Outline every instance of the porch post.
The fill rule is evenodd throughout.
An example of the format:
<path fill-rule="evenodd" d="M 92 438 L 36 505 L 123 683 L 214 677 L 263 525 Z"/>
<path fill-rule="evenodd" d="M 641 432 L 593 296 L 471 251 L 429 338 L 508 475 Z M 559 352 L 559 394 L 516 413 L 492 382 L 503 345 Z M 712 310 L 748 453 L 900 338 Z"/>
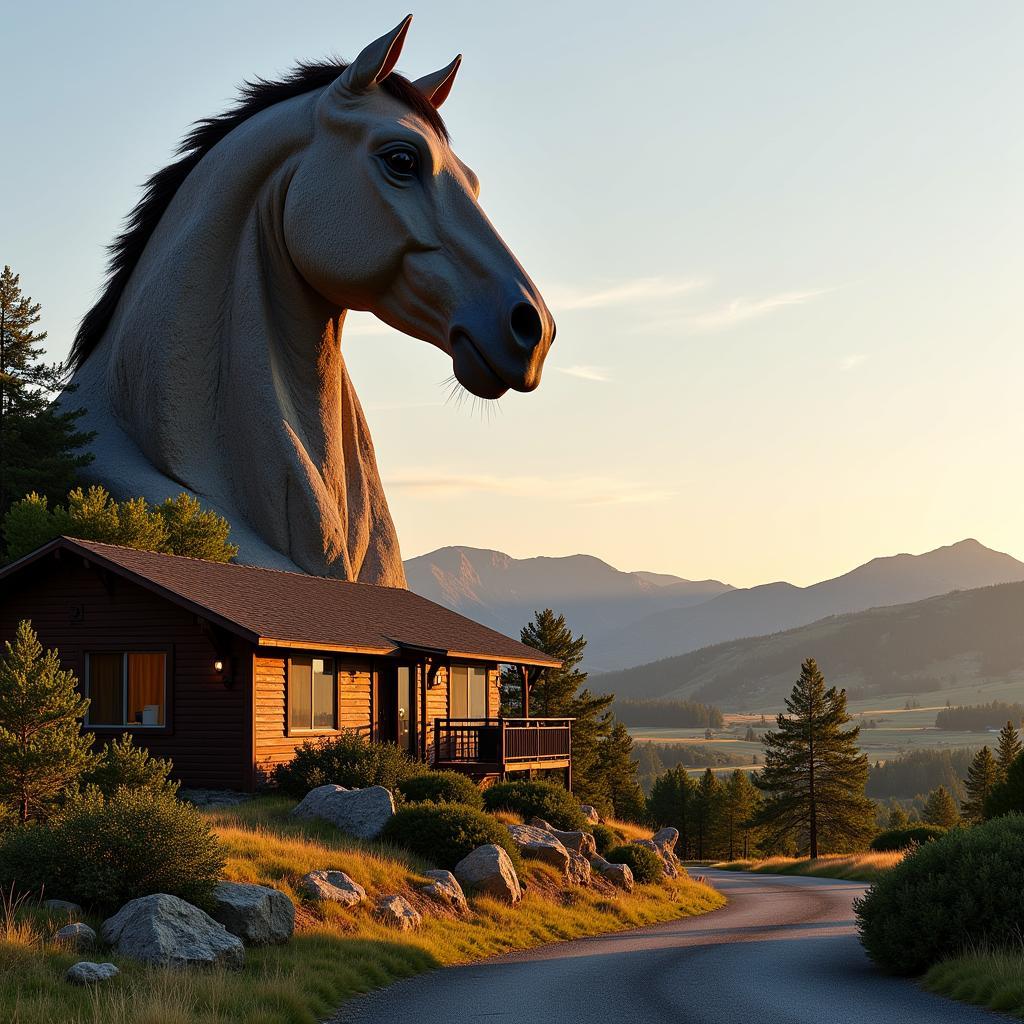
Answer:
<path fill-rule="evenodd" d="M 521 702 L 522 708 L 522 718 L 529 718 L 530 714 L 529 707 L 529 668 L 525 665 L 521 665 L 520 669 L 522 680 L 522 698 Z"/>

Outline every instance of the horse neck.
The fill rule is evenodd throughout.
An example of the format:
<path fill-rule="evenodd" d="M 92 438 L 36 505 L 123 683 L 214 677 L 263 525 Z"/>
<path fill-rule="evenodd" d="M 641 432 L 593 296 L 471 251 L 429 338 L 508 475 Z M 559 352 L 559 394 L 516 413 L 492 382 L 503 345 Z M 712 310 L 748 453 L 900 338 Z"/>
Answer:
<path fill-rule="evenodd" d="M 308 142 L 310 118 L 301 111 L 273 110 L 261 114 L 259 158 L 253 160 L 253 138 L 226 139 L 197 166 L 172 201 L 133 276 L 108 336 L 106 373 L 119 422 L 158 469 L 171 478 L 239 513 L 270 543 L 308 571 L 404 586 L 397 544 L 378 475 L 368 428 L 339 347 L 345 312 L 329 305 L 305 284 L 289 259 L 280 230 L 290 170 Z M 304 97 L 278 106 L 285 109 L 311 100 Z M 254 135 L 248 123 L 231 134 Z M 213 195 L 218 208 L 207 208 Z"/>

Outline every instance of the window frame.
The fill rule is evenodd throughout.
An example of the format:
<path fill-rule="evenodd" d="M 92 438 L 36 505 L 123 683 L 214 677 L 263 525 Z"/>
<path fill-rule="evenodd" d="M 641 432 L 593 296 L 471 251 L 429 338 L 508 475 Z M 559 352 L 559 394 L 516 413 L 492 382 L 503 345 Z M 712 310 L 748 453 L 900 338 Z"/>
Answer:
<path fill-rule="evenodd" d="M 467 704 L 469 700 L 469 669 L 475 669 L 482 672 L 484 684 L 484 715 L 480 718 L 468 720 L 476 720 L 491 721 L 500 716 L 492 713 L 489 671 L 491 663 L 484 663 L 467 661 L 449 662 L 447 675 L 448 705 L 448 718 L 457 718 L 453 713 L 454 670 L 463 668 L 467 669 Z"/>
<path fill-rule="evenodd" d="M 83 651 L 83 669 L 81 689 L 85 697 L 90 698 L 91 655 L 122 654 L 122 691 L 124 698 L 124 706 L 127 707 L 127 655 L 132 654 L 164 654 L 164 721 L 162 725 L 147 726 L 137 722 L 127 723 L 119 725 L 90 723 L 87 711 L 82 727 L 91 732 L 109 734 L 133 733 L 137 731 L 145 735 L 173 733 L 173 681 L 174 677 L 173 660 L 174 651 L 172 645 L 146 644 L 114 644 L 102 645 L 92 644 Z"/>
<path fill-rule="evenodd" d="M 285 736 L 333 736 L 341 733 L 341 688 L 339 680 L 339 659 L 337 653 L 329 652 L 302 651 L 285 655 L 285 692 L 284 696 Z M 333 666 L 333 678 L 334 698 L 333 702 L 334 718 L 334 726 L 330 728 L 311 728 L 294 727 L 291 722 L 292 686 L 292 662 L 297 658 L 312 660 L 318 659 L 331 659 Z M 310 678 L 310 697 L 311 719 L 315 716 L 315 708 L 313 702 L 313 674 L 311 665 Z"/>

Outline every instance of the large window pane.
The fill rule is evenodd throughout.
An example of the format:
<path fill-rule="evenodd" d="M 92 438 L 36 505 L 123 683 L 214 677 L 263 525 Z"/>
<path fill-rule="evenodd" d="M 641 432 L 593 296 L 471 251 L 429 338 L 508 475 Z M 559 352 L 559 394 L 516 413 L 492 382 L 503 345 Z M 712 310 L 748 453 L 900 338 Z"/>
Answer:
<path fill-rule="evenodd" d="M 292 729 L 310 729 L 312 725 L 312 658 L 291 658 L 289 666 L 288 689 L 289 723 Z"/>
<path fill-rule="evenodd" d="M 469 718 L 487 718 L 487 677 L 484 669 L 471 665 L 468 670 L 468 694 Z"/>
<path fill-rule="evenodd" d="M 450 718 L 470 718 L 468 694 L 468 666 L 452 666 L 450 684 Z"/>
<path fill-rule="evenodd" d="M 336 729 L 336 712 L 334 658 L 312 659 L 313 710 L 313 727 L 319 729 Z"/>
<path fill-rule="evenodd" d="M 144 653 L 129 653 L 127 657 L 127 685 L 128 703 L 126 725 L 162 726 L 164 722 L 165 683 L 166 675 L 165 664 L 166 654 L 148 652 Z"/>
<path fill-rule="evenodd" d="M 125 721 L 123 701 L 123 654 L 119 653 L 88 654 L 88 684 L 90 704 L 87 714 L 87 720 L 90 725 L 123 725 Z"/>

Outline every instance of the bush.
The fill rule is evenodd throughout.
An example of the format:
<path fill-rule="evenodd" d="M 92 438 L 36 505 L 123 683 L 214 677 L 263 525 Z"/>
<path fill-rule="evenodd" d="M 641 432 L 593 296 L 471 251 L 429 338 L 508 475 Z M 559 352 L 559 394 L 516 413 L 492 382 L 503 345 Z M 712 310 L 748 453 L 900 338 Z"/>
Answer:
<path fill-rule="evenodd" d="M 152 757 L 146 749 L 134 746 L 132 737 L 128 732 L 119 737 L 107 742 L 102 751 L 99 762 L 84 778 L 85 783 L 94 785 L 106 796 L 111 796 L 118 788 L 147 789 L 165 792 L 173 796 L 178 792 L 179 784 L 167 778 L 173 766 L 171 761 Z"/>
<path fill-rule="evenodd" d="M 597 852 L 602 855 L 606 855 L 607 852 L 621 844 L 624 837 L 615 829 L 605 824 L 593 824 L 592 831 L 595 840 Z"/>
<path fill-rule="evenodd" d="M 484 804 L 488 811 L 504 810 L 517 814 L 527 821 L 534 817 L 539 817 L 547 821 L 556 828 L 564 830 L 589 830 L 590 826 L 579 805 L 572 795 L 563 787 L 555 783 L 545 782 L 516 781 L 496 784 L 483 792 Z"/>
<path fill-rule="evenodd" d="M 518 872 L 522 865 L 518 850 L 505 826 L 484 812 L 462 805 L 450 803 L 439 804 L 423 803 L 402 808 L 389 820 L 378 838 L 403 848 L 444 869 L 452 870 L 458 862 L 479 846 L 493 844 L 503 847 L 509 855 Z"/>
<path fill-rule="evenodd" d="M 900 851 L 916 845 L 922 845 L 938 838 L 945 834 L 947 829 L 934 825 L 922 824 L 922 825 L 891 829 L 881 833 L 870 843 L 870 849 L 879 852 Z"/>
<path fill-rule="evenodd" d="M 655 883 L 661 880 L 664 874 L 664 866 L 660 856 L 651 849 L 633 844 L 625 844 L 613 848 L 605 855 L 607 860 L 613 863 L 626 864 L 631 868 L 635 881 L 639 884 L 648 884 Z"/>
<path fill-rule="evenodd" d="M 273 781 L 283 793 L 300 799 L 313 789 L 329 783 L 357 789 L 377 784 L 394 790 L 399 783 L 430 770 L 393 744 L 372 743 L 355 733 L 348 732 L 333 738 L 305 742 L 296 750 L 294 759 L 274 768 Z"/>
<path fill-rule="evenodd" d="M 91 906 L 100 911 L 114 909 L 131 899 L 154 893 L 168 893 L 200 905 L 206 903 L 224 865 L 219 843 L 199 811 L 160 790 L 120 788 L 107 800 L 93 787 L 75 799 L 48 825 L 16 829 L 0 838 L 0 889 L 13 886 L 16 891 L 39 892 Z"/>
<path fill-rule="evenodd" d="M 881 966 L 898 974 L 916 974 L 968 947 L 995 947 L 1020 944 L 1020 923 L 1024 918 L 1024 816 L 1014 814 L 967 829 L 955 829 L 923 845 L 882 876 L 855 906 L 861 940 L 870 957 Z"/>
<path fill-rule="evenodd" d="M 425 774 L 414 776 L 399 783 L 397 789 L 407 801 L 414 803 L 450 803 L 459 804 L 482 810 L 484 805 L 483 796 L 477 785 L 467 776 L 455 771 L 431 771 Z"/>

